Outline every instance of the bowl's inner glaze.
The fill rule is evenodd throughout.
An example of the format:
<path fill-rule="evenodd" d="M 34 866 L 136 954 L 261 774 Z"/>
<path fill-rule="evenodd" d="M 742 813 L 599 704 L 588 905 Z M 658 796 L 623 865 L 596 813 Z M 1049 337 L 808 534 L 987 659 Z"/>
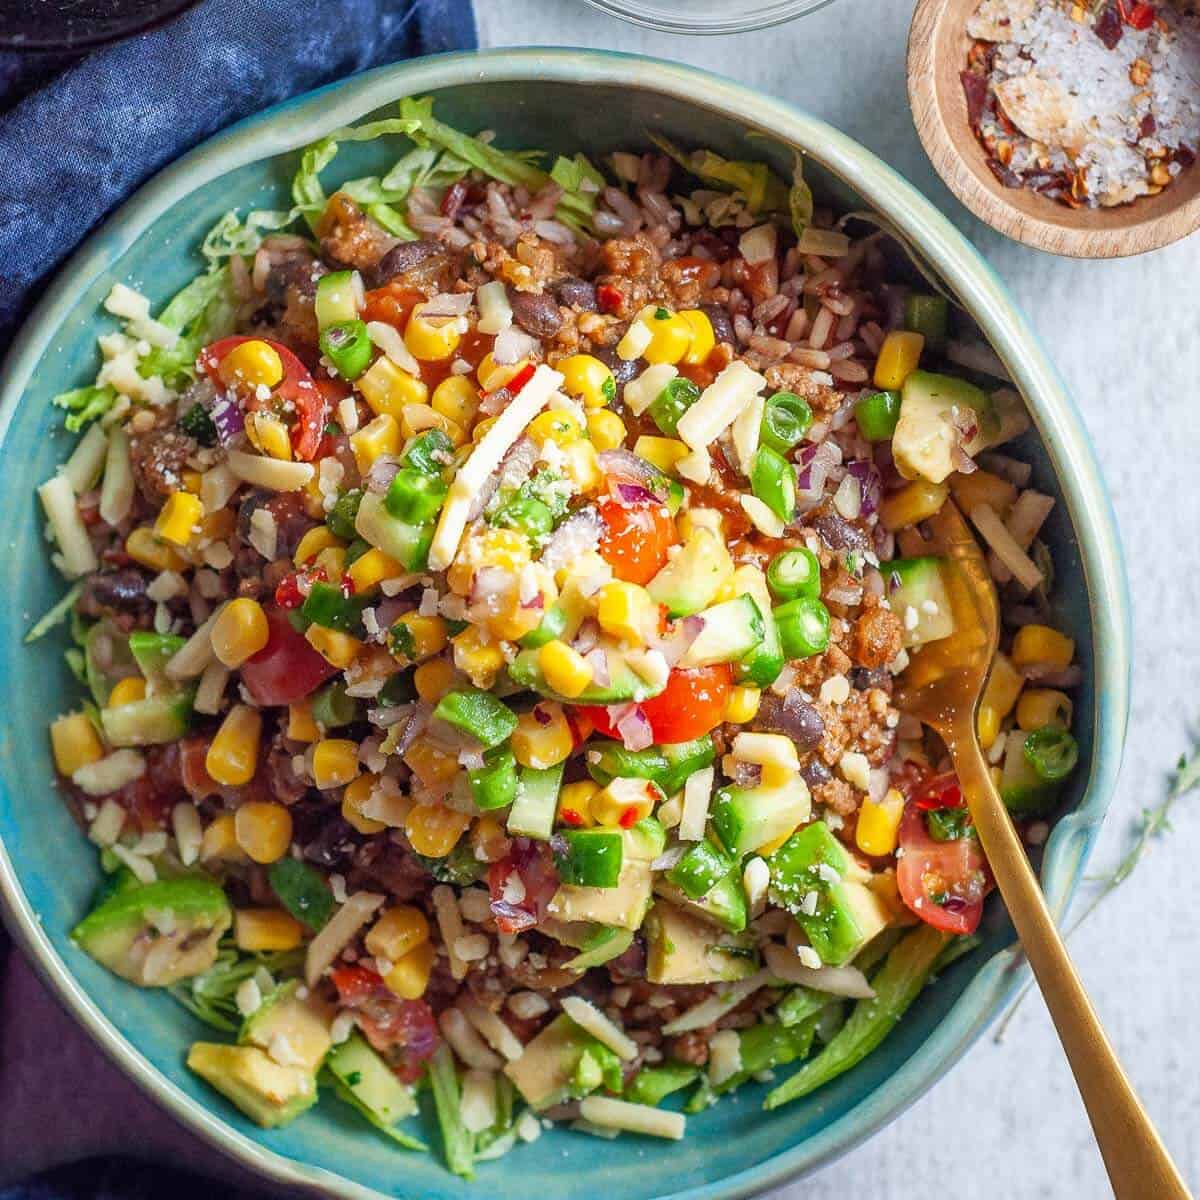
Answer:
<path fill-rule="evenodd" d="M 109 268 L 77 294 L 73 311 L 43 353 L 3 436 L 9 577 L 16 594 L 0 615 L 5 650 L 5 718 L 0 728 L 0 831 L 28 901 L 65 966 L 116 1029 L 174 1086 L 243 1135 L 295 1162 L 323 1169 L 388 1195 L 436 1200 L 472 1191 L 441 1166 L 434 1123 L 423 1118 L 433 1156 L 411 1155 L 392 1147 L 332 1097 L 286 1129 L 264 1133 L 184 1068 L 186 1046 L 208 1031 L 165 994 L 139 990 L 115 978 L 72 946 L 67 936 L 100 876 L 96 853 L 77 830 L 53 789 L 46 724 L 78 701 L 79 689 L 63 665 L 64 631 L 26 650 L 19 643 L 32 621 L 63 593 L 63 584 L 48 564 L 42 522 L 33 490 L 69 452 L 72 440 L 61 432 L 61 414 L 47 403 L 54 393 L 90 380 L 97 366 L 95 335 L 108 327 L 99 306 L 115 280 L 142 289 L 158 305 L 203 266 L 196 249 L 204 233 L 228 208 L 285 207 L 294 153 L 246 165 L 209 182 L 161 215 L 147 234 L 113 255 Z M 983 946 L 951 968 L 926 992 L 879 1052 L 814 1096 L 769 1114 L 760 1109 L 765 1086 L 749 1086 L 704 1115 L 691 1118 L 686 1141 L 668 1144 L 632 1136 L 610 1143 L 562 1129 L 481 1168 L 474 1192 L 494 1200 L 527 1200 L 532 1192 L 565 1200 L 595 1197 L 600 1164 L 604 1192 L 630 1200 L 700 1191 L 818 1135 L 883 1085 L 937 1032 L 953 1005 L 974 981 L 971 1005 L 985 1011 L 1005 989 L 998 963 L 977 976 L 987 959 L 1011 942 L 1011 928 L 994 900 L 981 927 Z M 765 157 L 787 178 L 793 152 L 772 136 L 748 136 L 743 124 L 680 99 L 628 88 L 537 81 L 466 84 L 436 94 L 438 116 L 469 131 L 495 127 L 503 145 L 599 155 L 617 148 L 649 148 L 643 131 L 654 128 L 686 146 L 706 146 L 736 158 Z M 1078 546 L 1062 504 L 1047 527 L 1055 552 L 1061 625 L 1074 635 L 1088 680 L 1076 702 L 1082 762 L 1093 761 L 1092 632 Z M 406 147 L 397 139 L 344 147 L 325 178 L 344 179 L 381 169 Z M 841 209 L 870 207 L 810 157 L 805 170 L 821 201 Z M 1060 495 L 1045 453 L 1028 436 L 1019 451 L 1033 458 L 1035 486 Z M 836 1148 L 841 1148 L 891 1114 L 876 1096 L 874 1110 Z M 940 1051 L 951 1055 L 974 1026 L 960 1025 Z M 1069 788 L 1071 805 L 1083 795 L 1088 771 L 1080 769 Z M 309 123 L 292 135 L 297 142 L 315 132 Z"/>

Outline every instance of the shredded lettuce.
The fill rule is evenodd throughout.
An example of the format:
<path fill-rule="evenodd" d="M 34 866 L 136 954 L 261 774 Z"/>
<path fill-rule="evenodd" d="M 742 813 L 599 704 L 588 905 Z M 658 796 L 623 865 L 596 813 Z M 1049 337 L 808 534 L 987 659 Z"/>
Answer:
<path fill-rule="evenodd" d="M 104 416 L 117 401 L 117 392 L 110 386 L 89 385 L 61 393 L 52 398 L 51 404 L 66 410 L 68 414 L 63 423 L 69 432 L 78 433 L 89 423 Z"/>
<path fill-rule="evenodd" d="M 303 963 L 303 951 L 285 951 L 244 954 L 230 941 L 222 944 L 214 964 L 208 970 L 170 986 L 168 990 L 174 998 L 203 1022 L 223 1032 L 237 1033 L 243 1019 L 236 1002 L 236 992 L 242 983 L 253 976 L 261 966 L 277 977 L 282 973 L 297 970 Z"/>
<path fill-rule="evenodd" d="M 230 272 L 228 266 L 221 266 L 197 277 L 177 293 L 167 304 L 157 318 L 160 323 L 180 335 L 172 347 L 155 347 L 138 364 L 139 373 L 146 377 L 161 375 L 168 387 L 183 388 L 195 378 L 195 359 L 205 345 L 231 332 L 234 324 L 235 308 L 230 287 Z"/>
<path fill-rule="evenodd" d="M 24 644 L 29 644 L 38 640 L 51 630 L 64 622 L 73 610 L 73 606 L 84 588 L 81 580 L 73 585 L 62 598 L 41 617 L 28 632 L 24 640 Z"/>
<path fill-rule="evenodd" d="M 343 1101 L 360 1113 L 374 1128 L 405 1149 L 420 1152 L 428 1152 L 428 1146 L 418 1138 L 408 1133 L 400 1127 L 388 1124 L 376 1113 L 359 1099 L 350 1088 L 346 1086 L 331 1073 L 327 1071 L 322 1074 L 321 1082 L 329 1084 L 339 1099 Z"/>
<path fill-rule="evenodd" d="M 649 133 L 651 141 L 688 172 L 710 187 L 723 191 L 732 191 L 742 197 L 751 213 L 755 215 L 788 212 L 790 199 L 788 187 L 765 163 L 725 159 L 709 150 L 685 151 L 662 135 Z"/>
<path fill-rule="evenodd" d="M 788 191 L 788 205 L 793 229 L 798 239 L 802 238 L 812 221 L 814 210 L 814 201 L 811 189 L 804 179 L 802 155 L 796 151 L 794 161 L 792 184 Z"/>
<path fill-rule="evenodd" d="M 451 1050 L 442 1043 L 430 1060 L 428 1071 L 437 1117 L 442 1136 L 447 1167 L 454 1173 L 468 1179 L 474 1178 L 474 1138 L 462 1122 L 460 1086 Z"/>
<path fill-rule="evenodd" d="M 236 211 L 227 212 L 207 233 L 201 245 L 201 253 L 212 265 L 220 265 L 222 261 L 236 255 L 247 257 L 253 255 L 259 247 L 265 235 L 286 228 L 295 222 L 299 214 L 297 210 L 253 210 L 247 214 L 244 220 L 239 219 Z"/>

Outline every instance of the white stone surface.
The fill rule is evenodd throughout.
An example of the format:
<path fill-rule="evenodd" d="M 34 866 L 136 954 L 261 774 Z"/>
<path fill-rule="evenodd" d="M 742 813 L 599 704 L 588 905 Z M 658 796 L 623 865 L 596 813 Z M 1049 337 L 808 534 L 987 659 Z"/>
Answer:
<path fill-rule="evenodd" d="M 482 46 L 540 43 L 624 50 L 675 59 L 725 74 L 808 109 L 865 143 L 935 200 L 995 266 L 1033 321 L 1075 393 L 1099 453 L 1121 524 L 1134 595 L 1136 660 L 1133 710 L 1119 794 L 1091 865 L 1099 872 L 1117 859 L 1140 807 L 1160 799 L 1169 767 L 1200 729 L 1200 485 L 1200 238 L 1125 262 L 1077 262 L 1056 258 L 1010 243 L 971 218 L 933 174 L 912 128 L 904 87 L 904 50 L 911 5 L 900 0 L 841 0 L 793 24 L 734 38 L 684 38 L 636 28 L 596 13 L 575 0 L 476 0 Z M 1020 1010 L 1001 1046 L 984 1040 L 926 1097 L 882 1134 L 815 1177 L 777 1192 L 773 1200 L 906 1200 L 927 1194 L 974 1200 L 1101 1197 L 1110 1193 L 1080 1103 L 1041 1001 L 1033 996 Z M 1072 941 L 1077 961 L 1128 1071 L 1194 1189 L 1200 1189 L 1200 961 L 1194 895 L 1200 827 L 1200 798 L 1194 797 L 1142 868 Z"/>

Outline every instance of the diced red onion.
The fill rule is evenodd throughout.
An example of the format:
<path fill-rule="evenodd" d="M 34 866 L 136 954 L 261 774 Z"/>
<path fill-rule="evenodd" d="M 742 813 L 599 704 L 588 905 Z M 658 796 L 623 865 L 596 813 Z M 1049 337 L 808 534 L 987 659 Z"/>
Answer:
<path fill-rule="evenodd" d="M 846 467 L 847 473 L 859 482 L 861 495 L 860 516 L 869 517 L 875 513 L 881 500 L 882 490 L 882 479 L 879 471 L 872 462 L 859 460 L 848 463 Z"/>
<path fill-rule="evenodd" d="M 610 477 L 610 489 L 620 482 L 640 484 L 657 500 L 665 500 L 665 492 L 661 490 L 663 476 L 652 465 L 628 450 L 616 449 L 601 452 L 598 456 L 599 465 L 606 475 Z"/>
<path fill-rule="evenodd" d="M 368 491 L 379 494 L 386 493 L 400 468 L 399 460 L 391 456 L 384 455 L 374 461 L 363 480 Z"/>
<path fill-rule="evenodd" d="M 688 650 L 704 628 L 705 622 L 704 618 L 696 613 L 674 622 L 667 634 L 654 641 L 654 648 L 660 652 L 669 666 L 674 667 Z"/>
<path fill-rule="evenodd" d="M 607 652 L 598 647 L 591 650 L 584 656 L 592 670 L 592 680 L 598 687 L 606 687 L 610 682 L 610 676 Z"/>
<path fill-rule="evenodd" d="M 1063 668 L 1053 667 L 1046 664 L 1033 663 L 1021 668 L 1021 674 L 1029 681 L 1053 688 L 1066 688 L 1078 686 L 1083 682 L 1083 672 L 1081 667 L 1075 664 Z"/>
<path fill-rule="evenodd" d="M 987 374 L 999 379 L 1008 381 L 1010 377 L 1002 362 L 990 347 L 983 342 L 968 342 L 952 340 L 947 345 L 945 354 L 948 360 L 960 366 Z"/>
<path fill-rule="evenodd" d="M 833 504 L 838 513 L 848 520 L 858 519 L 861 509 L 861 489 L 859 481 L 851 474 L 847 473 L 839 484 L 833 498 Z"/>
<path fill-rule="evenodd" d="M 421 317 L 428 318 L 454 317 L 463 315 L 468 311 L 473 297 L 471 292 L 461 293 L 441 293 L 434 296 L 421 310 Z"/>
<path fill-rule="evenodd" d="M 244 415 L 239 405 L 230 399 L 220 396 L 210 411 L 210 416 L 216 429 L 221 446 L 227 446 L 244 431 Z"/>
<path fill-rule="evenodd" d="M 513 580 L 512 572 L 503 567 L 485 566 L 474 571 L 471 582 L 469 600 L 472 605 L 486 604 L 496 597 L 504 594 L 509 590 Z"/>
<path fill-rule="evenodd" d="M 495 362 L 500 365 L 513 365 L 535 353 L 540 347 L 539 341 L 528 333 L 514 325 L 497 334 L 492 353 Z"/>
<path fill-rule="evenodd" d="M 679 844 L 668 849 L 661 855 L 650 863 L 651 869 L 655 871 L 664 871 L 669 870 L 677 864 L 688 850 L 688 846 L 684 844 Z"/>
<path fill-rule="evenodd" d="M 587 656 L 600 642 L 600 628 L 597 622 L 590 618 L 586 618 L 582 623 L 571 647 L 582 655 Z"/>
<path fill-rule="evenodd" d="M 857 583 L 846 583 L 844 584 L 835 584 L 829 587 L 823 595 L 826 600 L 845 605 L 856 605 L 862 600 L 863 588 Z"/>
<path fill-rule="evenodd" d="M 631 505 L 643 503 L 653 503 L 655 499 L 654 495 L 645 487 L 640 484 L 618 482 L 615 486 L 616 495 L 623 502 Z"/>
<path fill-rule="evenodd" d="M 547 568 L 553 571 L 570 564 L 583 554 L 598 547 L 602 530 L 602 522 L 595 508 L 588 507 L 577 511 L 570 516 L 554 531 L 542 553 L 541 562 Z"/>
<path fill-rule="evenodd" d="M 458 764 L 467 770 L 481 770 L 485 765 L 485 761 L 482 751 L 473 748 L 465 747 L 458 752 Z"/>
<path fill-rule="evenodd" d="M 620 735 L 626 749 L 632 751 L 645 749 L 652 745 L 654 740 L 650 723 L 638 705 L 631 704 L 622 706 L 610 706 L 608 710 L 611 719 L 620 713 L 615 722 L 615 728 Z"/>

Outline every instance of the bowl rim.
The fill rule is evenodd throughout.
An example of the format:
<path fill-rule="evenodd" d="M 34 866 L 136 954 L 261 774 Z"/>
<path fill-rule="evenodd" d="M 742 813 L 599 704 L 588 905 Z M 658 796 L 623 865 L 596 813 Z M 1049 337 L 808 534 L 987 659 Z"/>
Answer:
<path fill-rule="evenodd" d="M 1118 207 L 1071 209 L 1024 189 L 1006 188 L 992 175 L 976 135 L 966 126 L 966 104 L 955 68 L 949 81 L 944 73 L 954 67 L 941 59 L 943 36 L 958 44 L 950 25 L 977 7 L 977 0 L 918 0 L 909 29 L 906 60 L 907 90 L 916 132 L 929 160 L 947 187 L 972 214 L 1008 238 L 1045 252 L 1087 259 L 1105 259 L 1137 255 L 1165 247 L 1200 229 L 1200 186 L 1194 181 L 1174 185 L 1155 197 L 1144 197 Z"/>
<path fill-rule="evenodd" d="M 871 152 L 818 118 L 718 75 L 669 61 L 608 51 L 554 47 L 453 53 L 386 66 L 284 102 L 239 123 L 187 153 L 141 187 L 66 261 L 13 342 L 0 374 L 0 447 L 35 366 L 60 326 L 73 314 L 79 293 L 107 270 L 171 205 L 210 180 L 251 162 L 287 153 L 402 96 L 469 84 L 524 81 L 639 88 L 722 114 L 798 146 L 891 218 L 922 251 L 973 314 L 1023 393 L 1032 398 L 1031 413 L 1059 481 L 1078 541 L 1092 624 L 1095 698 L 1092 763 L 1087 790 L 1079 807 L 1059 819 L 1045 848 L 1042 876 L 1051 911 L 1061 920 L 1115 788 L 1129 711 L 1131 610 L 1115 517 L 1079 413 L 1034 333 L 989 265 L 927 198 Z M 861 1102 L 803 1143 L 731 1176 L 664 1196 L 660 1200 L 738 1200 L 814 1170 L 859 1144 L 910 1105 L 959 1059 L 1028 976 L 1018 951 L 1011 945 L 986 961 L 938 1026 L 910 1058 Z M 182 1124 L 240 1164 L 270 1180 L 361 1200 L 385 1200 L 384 1194 L 325 1169 L 284 1157 L 231 1126 L 168 1080 L 114 1027 L 74 977 L 42 928 L 0 839 L 0 890 L 7 924 L 52 992 L 116 1065 Z"/>
<path fill-rule="evenodd" d="M 690 21 L 673 17 L 669 8 L 658 6 L 651 7 L 647 0 L 583 0 L 593 9 L 641 27 L 669 33 L 696 36 L 727 35 L 757 31 L 806 16 L 825 7 L 835 0 L 766 0 L 752 12 L 713 19 L 699 26 Z"/>

